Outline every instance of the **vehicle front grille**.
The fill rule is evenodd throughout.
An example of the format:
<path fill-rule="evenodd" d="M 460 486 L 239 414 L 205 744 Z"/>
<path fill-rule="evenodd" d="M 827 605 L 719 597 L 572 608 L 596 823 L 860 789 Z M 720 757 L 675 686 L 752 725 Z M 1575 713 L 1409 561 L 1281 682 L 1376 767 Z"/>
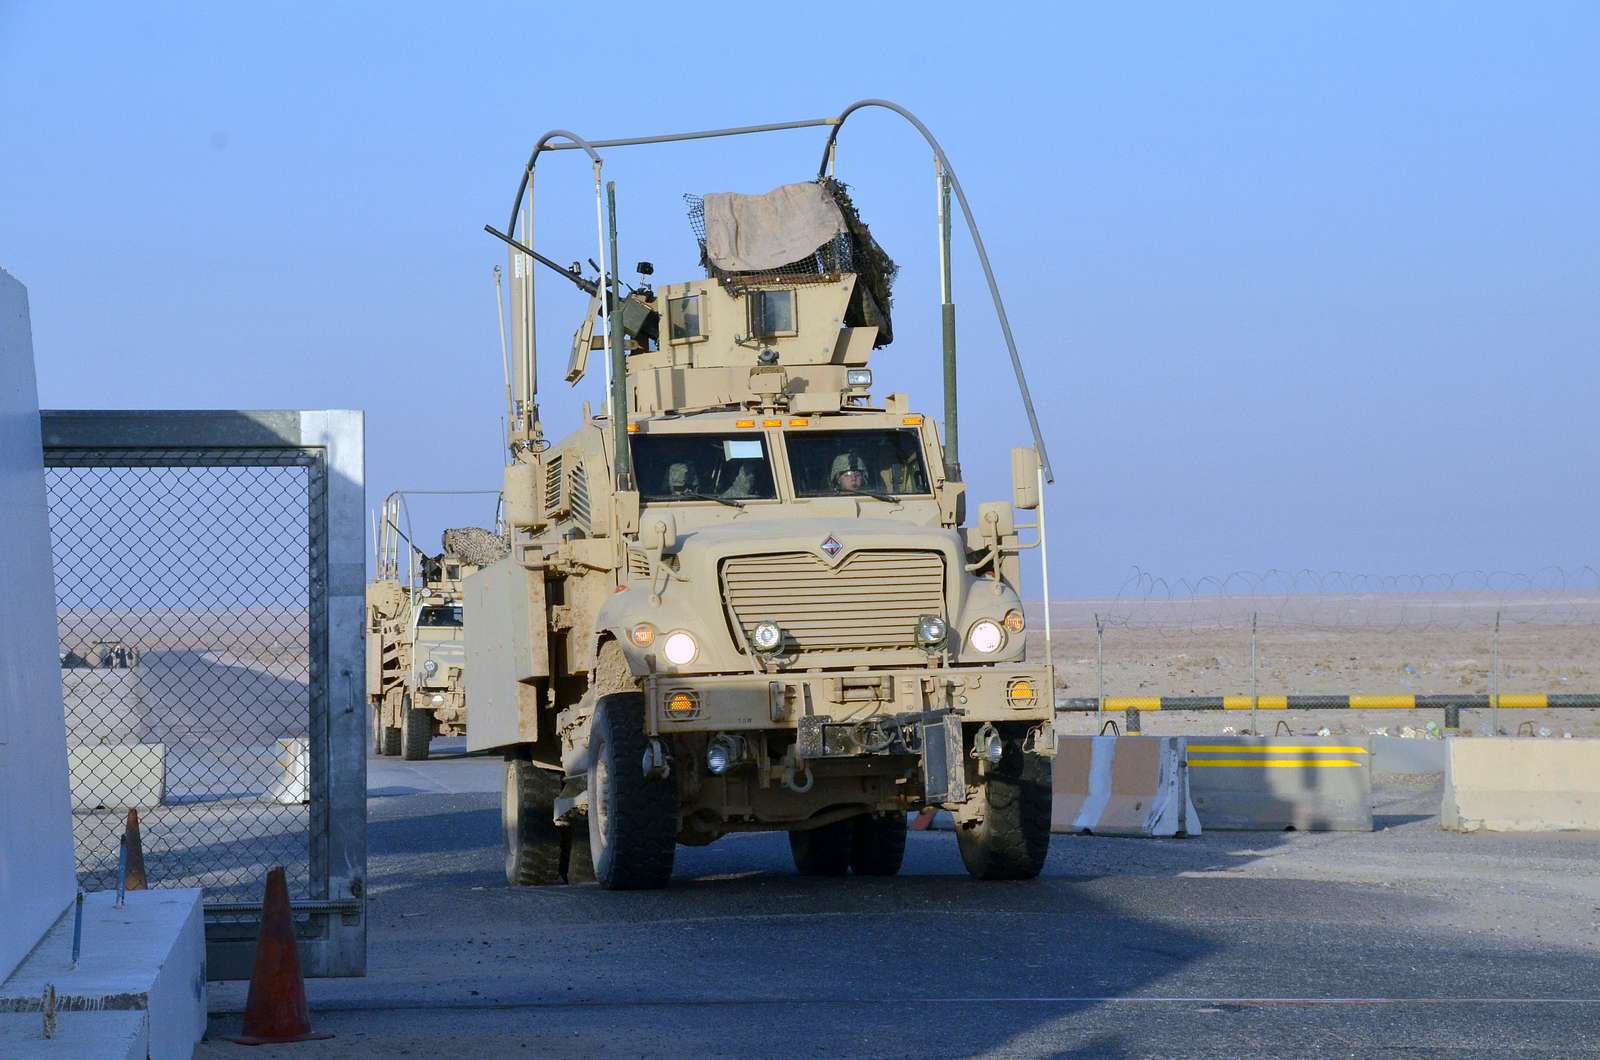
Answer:
<path fill-rule="evenodd" d="M 941 554 L 934 551 L 881 550 L 855 552 L 834 568 L 808 552 L 732 557 L 721 565 L 724 594 L 732 620 L 743 629 L 746 641 L 757 622 L 776 621 L 787 632 L 789 648 L 799 652 L 915 648 L 914 626 L 920 615 L 944 615 L 944 566 Z"/>

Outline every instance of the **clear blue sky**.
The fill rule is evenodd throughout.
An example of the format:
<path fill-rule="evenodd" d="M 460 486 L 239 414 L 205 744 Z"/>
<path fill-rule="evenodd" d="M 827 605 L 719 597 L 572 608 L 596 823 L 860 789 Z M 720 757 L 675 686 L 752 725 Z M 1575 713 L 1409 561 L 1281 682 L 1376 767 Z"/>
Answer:
<path fill-rule="evenodd" d="M 1006 295 L 1058 474 L 1050 510 L 1056 595 L 1112 592 L 1134 564 L 1173 578 L 1278 566 L 1388 573 L 1576 565 L 1596 560 L 1600 315 L 1600 5 L 1484 4 L 937 5 L 644 5 L 607 19 L 594 4 L 0 4 L 0 263 L 30 286 L 42 403 L 55 407 L 354 407 L 368 410 L 369 497 L 400 487 L 497 487 L 502 390 L 490 268 L 505 257 L 480 226 L 505 223 L 519 167 L 541 131 L 560 126 L 598 137 L 821 116 L 860 96 L 888 96 L 916 110 L 943 140 L 972 199 Z M 854 118 L 841 139 L 840 171 L 879 238 L 901 263 L 894 345 L 878 356 L 879 380 L 940 411 L 932 164 L 913 131 L 881 112 Z M 612 153 L 625 261 L 654 260 L 659 280 L 692 273 L 695 254 L 679 197 L 685 192 L 761 190 L 813 174 L 823 136 L 815 131 Z M 1007 495 L 1006 451 L 1027 435 L 971 249 L 957 242 L 964 453 L 975 500 Z M 594 253 L 587 167 L 569 153 L 541 163 L 540 247 L 563 262 Z M 544 415 L 557 432 L 574 423 L 560 364 L 583 300 L 547 283 L 542 307 Z"/>

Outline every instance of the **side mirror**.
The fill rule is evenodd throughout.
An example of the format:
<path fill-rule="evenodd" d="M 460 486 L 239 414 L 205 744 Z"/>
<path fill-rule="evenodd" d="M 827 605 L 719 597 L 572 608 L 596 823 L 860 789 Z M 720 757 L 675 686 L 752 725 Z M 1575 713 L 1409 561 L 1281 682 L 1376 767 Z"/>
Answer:
<path fill-rule="evenodd" d="M 651 513 L 648 518 L 642 535 L 644 544 L 647 548 L 658 549 L 665 555 L 677 547 L 678 539 L 675 518 L 670 512 Z"/>
<path fill-rule="evenodd" d="M 1037 508 L 1039 503 L 1039 486 L 1040 464 L 1037 451 L 1031 448 L 1013 448 L 1012 453 L 1013 505 L 1017 510 L 1032 510 Z"/>

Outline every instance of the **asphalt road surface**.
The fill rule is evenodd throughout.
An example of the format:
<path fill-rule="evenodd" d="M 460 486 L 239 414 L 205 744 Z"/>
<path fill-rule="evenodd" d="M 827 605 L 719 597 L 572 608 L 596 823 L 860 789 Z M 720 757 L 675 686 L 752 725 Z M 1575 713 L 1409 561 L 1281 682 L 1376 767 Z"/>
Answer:
<path fill-rule="evenodd" d="M 901 1056 L 1600 1055 L 1600 834 L 1453 836 L 1437 829 L 1437 777 L 1388 783 L 1378 795 L 1379 830 L 1369 834 L 1219 833 L 1179 841 L 1056 837 L 1044 877 L 1027 883 L 980 884 L 966 878 L 950 833 L 913 833 L 900 878 L 815 880 L 796 877 L 783 835 L 734 835 L 703 849 L 679 848 L 673 886 L 662 893 L 608 893 L 593 886 L 511 889 L 503 881 L 498 818 L 498 761 L 451 758 L 420 764 L 372 762 L 370 817 L 369 976 L 309 983 L 314 1026 L 336 1038 L 291 1046 L 294 1057 Z M 238 1030 L 245 984 L 212 984 L 209 1057 L 256 1055 L 216 1038 Z"/>

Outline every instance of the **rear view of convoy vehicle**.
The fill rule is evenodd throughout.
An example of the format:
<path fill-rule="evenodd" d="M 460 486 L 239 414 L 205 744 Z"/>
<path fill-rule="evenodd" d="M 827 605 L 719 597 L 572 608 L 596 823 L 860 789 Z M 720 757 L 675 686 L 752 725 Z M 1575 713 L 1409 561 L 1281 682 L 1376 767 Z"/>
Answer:
<path fill-rule="evenodd" d="M 372 710 L 374 755 L 401 756 L 407 761 L 426 760 L 433 737 L 462 735 L 466 732 L 465 655 L 462 581 L 480 566 L 504 557 L 504 540 L 493 532 L 472 528 L 445 531 L 441 554 L 424 554 L 401 529 L 406 493 L 396 492 L 385 499 L 377 529 L 377 566 L 375 579 L 367 585 L 367 688 Z"/>
<path fill-rule="evenodd" d="M 804 124 L 832 126 L 822 173 L 763 195 L 712 194 L 689 202 L 705 275 L 651 288 L 649 263 L 626 294 L 616 277 L 615 188 L 608 186 L 609 239 L 601 244 L 598 280 L 559 267 L 512 234 L 489 230 L 510 245 L 514 392 L 504 493 L 511 555 L 464 578 L 472 716 L 468 747 L 505 753 L 503 816 L 507 879 L 518 886 L 593 878 L 609 888 L 661 888 L 670 878 L 677 844 L 705 845 L 732 831 L 784 830 L 801 873 L 894 875 L 902 866 L 908 812 L 932 805 L 953 811 L 962 861 L 978 879 L 1030 878 L 1040 872 L 1049 846 L 1052 666 L 1030 653 L 1021 596 L 1023 530 L 1042 540 L 1041 490 L 1049 469 L 1041 442 L 1012 452 L 1013 502 L 982 503 L 970 524 L 956 447 L 953 305 L 948 280 L 950 190 L 966 201 L 934 140 L 944 283 L 946 437 L 900 393 L 875 400 L 871 353 L 890 342 L 893 266 L 832 174 L 838 128 L 860 104 L 838 117 Z M 608 404 L 555 444 L 546 441 L 538 415 L 533 326 L 535 263 L 555 269 L 591 295 L 571 350 L 566 381 L 583 378 L 591 350 L 607 350 Z M 575 146 L 589 154 L 599 196 L 601 161 L 594 147 L 568 133 L 551 133 L 535 148 L 511 215 L 527 238 L 534 164 L 546 150 Z M 1015 509 L 1040 513 L 1036 524 L 1019 526 Z"/>

